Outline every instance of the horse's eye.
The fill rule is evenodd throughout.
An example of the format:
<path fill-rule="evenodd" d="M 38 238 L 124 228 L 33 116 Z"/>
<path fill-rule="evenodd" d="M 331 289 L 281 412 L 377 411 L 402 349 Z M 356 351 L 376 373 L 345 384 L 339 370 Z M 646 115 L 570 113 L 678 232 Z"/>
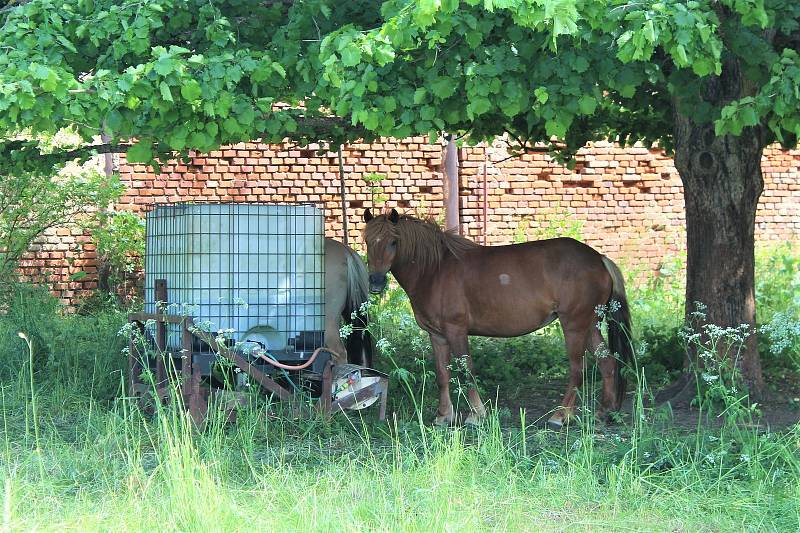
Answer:
<path fill-rule="evenodd" d="M 392 240 L 390 243 L 390 247 L 395 248 L 397 244 L 397 242 L 396 240 Z"/>

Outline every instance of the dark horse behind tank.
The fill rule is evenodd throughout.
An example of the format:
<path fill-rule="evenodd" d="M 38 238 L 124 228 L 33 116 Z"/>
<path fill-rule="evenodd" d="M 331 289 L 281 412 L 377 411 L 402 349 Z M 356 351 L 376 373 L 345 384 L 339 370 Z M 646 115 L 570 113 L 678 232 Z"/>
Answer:
<path fill-rule="evenodd" d="M 629 311 L 621 272 L 612 261 L 585 244 L 569 238 L 559 238 L 502 246 L 481 246 L 463 237 L 443 230 L 433 223 L 409 216 L 400 216 L 394 208 L 388 215 L 373 216 L 368 209 L 364 214 L 371 292 L 380 292 L 386 287 L 386 274 L 390 271 L 408 295 L 418 325 L 430 334 L 440 399 L 435 424 L 451 424 L 455 417 L 449 391 L 451 357 L 463 357 L 471 373 L 472 367 L 468 344 L 468 335 L 503 337 L 520 336 L 536 330 L 558 319 L 563 329 L 570 366 L 569 382 L 561 406 L 550 418 L 549 425 L 559 427 L 574 413 L 577 391 L 582 382 L 583 358 L 587 349 L 597 355 L 602 379 L 601 414 L 620 409 L 626 387 L 617 357 L 626 362 L 632 357 Z M 485 415 L 485 408 L 474 386 L 467 392 L 471 410 L 466 423 L 476 423 Z M 608 306 L 608 331 L 610 351 L 605 347 L 600 328 L 599 306 Z"/>

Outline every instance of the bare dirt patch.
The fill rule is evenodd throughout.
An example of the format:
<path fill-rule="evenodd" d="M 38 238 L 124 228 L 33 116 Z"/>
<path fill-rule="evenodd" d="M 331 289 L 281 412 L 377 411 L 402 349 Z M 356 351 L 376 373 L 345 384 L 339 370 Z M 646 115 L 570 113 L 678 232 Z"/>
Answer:
<path fill-rule="evenodd" d="M 508 418 L 511 424 L 518 424 L 521 418 L 520 411 L 524 408 L 526 423 L 543 425 L 557 406 L 563 395 L 567 379 L 533 382 L 500 389 L 494 394 L 498 407 Z M 764 398 L 756 407 L 760 414 L 754 418 L 754 423 L 759 429 L 775 431 L 781 430 L 800 422 L 800 375 L 786 375 L 771 379 Z M 696 428 L 699 422 L 710 427 L 718 426 L 723 421 L 716 417 L 709 417 L 695 406 L 685 402 L 680 402 L 674 405 L 665 403 L 654 405 L 654 410 L 660 423 L 679 429 L 689 429 Z M 631 397 L 634 393 L 629 391 L 629 398 L 622 409 L 625 417 L 629 422 L 632 409 Z"/>

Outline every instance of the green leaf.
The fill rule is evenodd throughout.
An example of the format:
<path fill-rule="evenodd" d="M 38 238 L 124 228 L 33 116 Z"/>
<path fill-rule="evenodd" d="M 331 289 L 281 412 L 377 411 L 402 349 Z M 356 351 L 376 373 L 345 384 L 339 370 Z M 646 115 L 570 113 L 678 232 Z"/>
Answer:
<path fill-rule="evenodd" d="M 133 85 L 133 81 L 131 77 L 127 75 L 124 75 L 117 80 L 117 85 L 121 92 L 125 92 L 129 91 Z"/>
<path fill-rule="evenodd" d="M 678 63 L 680 66 L 684 66 L 688 64 L 688 59 L 685 48 L 682 44 L 678 44 L 674 50 L 674 55 L 678 59 Z"/>
<path fill-rule="evenodd" d="M 162 55 L 156 62 L 154 66 L 155 71 L 162 76 L 166 76 L 175 70 L 176 64 L 175 60 L 171 57 L 166 55 Z"/>
<path fill-rule="evenodd" d="M 199 83 L 196 80 L 192 79 L 182 85 L 180 91 L 182 97 L 186 100 L 190 102 L 194 102 L 200 99 L 202 94 L 202 90 Z"/>
<path fill-rule="evenodd" d="M 379 121 L 379 117 L 377 113 L 373 111 L 369 111 L 366 118 L 364 122 L 364 126 L 368 129 L 372 131 L 376 130 L 378 126 Z"/>
<path fill-rule="evenodd" d="M 39 80 L 43 80 L 47 79 L 51 71 L 49 67 L 36 63 L 31 63 L 28 68 L 29 72 L 32 74 L 34 78 Z"/>
<path fill-rule="evenodd" d="M 457 86 L 457 82 L 450 78 L 442 77 L 439 78 L 431 84 L 431 89 L 434 95 L 441 99 L 447 98 L 451 96 L 455 93 Z"/>
<path fill-rule="evenodd" d="M 492 107 L 492 103 L 487 97 L 480 96 L 471 100 L 467 107 L 467 112 L 469 117 L 475 117 L 483 114 L 489 111 Z"/>
<path fill-rule="evenodd" d="M 575 60 L 573 67 L 575 71 L 579 73 L 583 73 L 587 71 L 589 67 L 589 63 L 587 59 L 582 56 L 578 56 Z"/>
<path fill-rule="evenodd" d="M 195 131 L 190 134 L 188 140 L 188 145 L 193 148 L 200 149 L 204 149 L 210 144 L 210 140 L 208 136 L 204 133 L 199 131 Z"/>
<path fill-rule="evenodd" d="M 136 144 L 130 147 L 127 152 L 127 161 L 134 163 L 147 163 L 151 162 L 153 157 L 152 150 L 152 144 L 141 140 Z"/>
<path fill-rule="evenodd" d="M 474 49 L 478 47 L 481 43 L 483 36 L 479 31 L 471 30 L 466 32 L 465 39 L 470 48 Z"/>
<path fill-rule="evenodd" d="M 160 92 L 162 97 L 165 101 L 172 102 L 174 101 L 171 92 L 169 85 L 165 81 L 161 81 L 159 85 Z"/>
<path fill-rule="evenodd" d="M 180 126 L 167 135 L 166 139 L 168 144 L 171 149 L 176 150 L 180 150 L 186 147 L 186 138 L 188 134 L 188 129 L 184 126 Z"/>
<path fill-rule="evenodd" d="M 397 107 L 396 99 L 392 96 L 388 96 L 383 99 L 383 110 L 388 113 L 391 113 L 395 111 Z"/>
<path fill-rule="evenodd" d="M 562 139 L 567 131 L 567 125 L 559 121 L 555 120 L 548 120 L 545 124 L 545 129 L 548 136 L 555 137 Z"/>
<path fill-rule="evenodd" d="M 34 95 L 25 92 L 17 94 L 17 100 L 20 109 L 25 110 L 32 109 L 36 103 L 36 99 Z"/>
<path fill-rule="evenodd" d="M 755 107 L 751 105 L 747 105 L 740 108 L 740 120 L 744 126 L 753 126 L 759 123 L 759 118 L 757 113 Z"/>
<path fill-rule="evenodd" d="M 597 101 L 594 96 L 586 95 L 580 97 L 578 103 L 580 112 L 585 115 L 589 115 L 593 114 L 595 110 L 597 105 Z"/>
<path fill-rule="evenodd" d="M 42 89 L 46 92 L 53 92 L 57 89 L 59 80 L 57 75 L 54 71 L 50 71 L 49 75 L 48 75 L 47 79 L 41 81 L 40 85 Z"/>
<path fill-rule="evenodd" d="M 414 104 L 420 104 L 424 101 L 427 94 L 427 89 L 423 88 L 425 87 L 419 87 L 421 88 L 417 88 L 414 94 L 413 100 Z"/>
<path fill-rule="evenodd" d="M 237 113 L 237 117 L 240 123 L 247 125 L 252 124 L 255 118 L 255 112 L 253 107 L 249 103 L 241 107 L 240 111 Z"/>
<path fill-rule="evenodd" d="M 537 100 L 540 104 L 544 104 L 548 101 L 549 97 L 548 90 L 544 87 L 539 87 L 534 90 L 534 94 Z"/>
<path fill-rule="evenodd" d="M 69 50 L 74 53 L 77 53 L 77 50 L 73 44 L 67 39 L 62 35 L 57 35 L 57 39 L 63 46 Z"/>
<path fill-rule="evenodd" d="M 122 114 L 117 110 L 113 108 L 106 116 L 104 121 L 106 125 L 111 132 L 115 132 L 120 130 L 122 124 L 123 118 Z"/>
<path fill-rule="evenodd" d="M 286 76 L 286 72 L 284 68 L 280 63 L 274 62 L 272 64 L 272 68 L 283 78 L 287 77 Z"/>
<path fill-rule="evenodd" d="M 87 272 L 83 271 L 77 271 L 69 276 L 69 280 L 72 281 L 80 281 L 86 279 L 89 275 Z"/>
<path fill-rule="evenodd" d="M 225 131 L 230 134 L 234 135 L 240 133 L 242 129 L 237 121 L 233 117 L 228 117 L 223 121 L 222 126 Z"/>
<path fill-rule="evenodd" d="M 361 52 L 355 44 L 351 43 L 345 48 L 340 52 L 342 60 L 342 64 L 347 67 L 351 67 L 356 65 L 360 63 L 361 59 Z"/>

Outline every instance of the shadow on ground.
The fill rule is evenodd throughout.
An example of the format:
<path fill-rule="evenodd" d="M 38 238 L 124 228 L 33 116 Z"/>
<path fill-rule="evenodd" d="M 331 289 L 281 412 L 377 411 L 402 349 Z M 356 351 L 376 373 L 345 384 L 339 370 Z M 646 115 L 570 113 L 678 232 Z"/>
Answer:
<path fill-rule="evenodd" d="M 498 408 L 510 417 L 510 423 L 517 424 L 520 420 L 520 410 L 524 408 L 526 422 L 542 426 L 550 415 L 558 406 L 564 392 L 565 380 L 538 381 L 527 385 L 517 385 L 500 389 L 495 393 L 486 395 L 496 397 Z M 760 415 L 753 420 L 759 429 L 776 431 L 781 430 L 800 422 L 800 376 L 788 375 L 771 380 L 764 398 L 757 406 Z M 679 429 L 695 429 L 700 421 L 705 426 L 713 427 L 721 425 L 722 421 L 719 417 L 709 417 L 694 406 L 683 401 L 677 404 L 663 403 L 654 406 L 653 415 L 659 423 Z M 633 391 L 629 391 L 623 410 L 626 421 L 630 421 Z"/>

